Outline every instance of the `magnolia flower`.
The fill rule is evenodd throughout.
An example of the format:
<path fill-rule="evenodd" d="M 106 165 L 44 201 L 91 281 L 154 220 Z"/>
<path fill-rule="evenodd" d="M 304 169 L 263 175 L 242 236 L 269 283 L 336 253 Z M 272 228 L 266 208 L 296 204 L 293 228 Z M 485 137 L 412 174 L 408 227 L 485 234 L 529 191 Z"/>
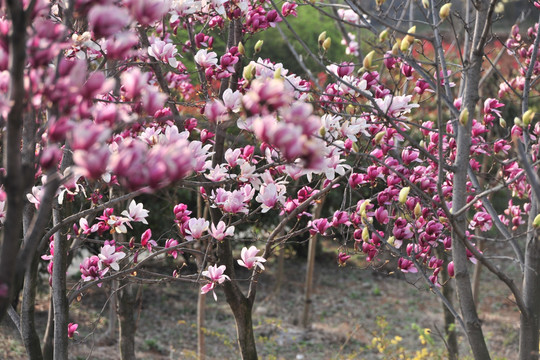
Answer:
<path fill-rule="evenodd" d="M 153 57 L 157 60 L 167 63 L 172 67 L 176 68 L 178 66 L 178 62 L 175 57 L 176 57 L 178 51 L 175 45 L 171 43 L 167 43 L 161 40 L 157 39 L 148 49 L 148 54 Z"/>
<path fill-rule="evenodd" d="M 256 256 L 259 251 L 255 246 L 251 246 L 248 250 L 245 246 L 241 252 L 241 259 L 237 260 L 238 264 L 248 269 L 252 269 L 258 267 L 262 270 L 266 268 L 261 264 L 267 260 L 263 258 L 265 257 Z"/>
<path fill-rule="evenodd" d="M 81 277 L 84 282 L 100 279 L 105 272 L 100 269 L 99 264 L 100 260 L 98 256 L 94 255 L 85 259 L 80 265 Z"/>
<path fill-rule="evenodd" d="M 129 205 L 129 206 L 128 210 L 124 210 L 121 214 L 128 218 L 130 221 L 134 221 L 141 222 L 144 224 L 148 224 L 145 218 L 149 215 L 149 211 L 145 209 L 144 208 L 142 203 L 136 203 L 135 200 L 132 200 Z"/>
<path fill-rule="evenodd" d="M 78 327 L 78 324 L 74 323 L 69 323 L 68 326 L 68 338 L 71 339 L 75 336 L 73 335 L 77 335 L 80 334 L 76 331 Z"/>
<path fill-rule="evenodd" d="M 217 65 L 218 60 L 217 58 L 217 54 L 214 52 L 209 52 L 205 49 L 200 49 L 194 57 L 195 62 L 200 66 L 206 69 L 207 68 Z"/>
<path fill-rule="evenodd" d="M 157 246 L 157 245 L 156 241 L 151 239 L 152 234 L 151 229 L 148 229 L 142 234 L 141 239 L 141 244 L 142 246 L 147 248 L 149 252 L 151 252 L 153 246 Z"/>
<path fill-rule="evenodd" d="M 168 239 L 165 244 L 165 248 L 169 248 L 177 246 L 179 244 L 177 240 L 172 238 L 170 239 Z M 175 259 L 177 258 L 178 252 L 177 250 L 173 250 L 166 252 L 170 255 Z"/>
<path fill-rule="evenodd" d="M 207 271 L 202 271 L 202 275 L 209 278 L 211 282 L 205 285 L 201 288 L 201 294 L 205 294 L 213 290 L 216 284 L 222 284 L 226 280 L 230 280 L 230 276 L 224 275 L 226 268 L 225 264 L 218 267 L 219 266 L 215 265 L 213 266 L 209 266 Z M 214 291 L 213 294 L 214 298 L 217 302 L 217 297 Z"/>
<path fill-rule="evenodd" d="M 203 218 L 191 218 L 188 222 L 188 227 L 185 232 L 191 235 L 187 237 L 189 240 L 201 238 L 204 232 L 208 230 L 209 226 L 209 222 L 207 221 Z"/>
<path fill-rule="evenodd" d="M 99 268 L 105 270 L 100 274 L 103 275 L 107 272 L 109 267 L 117 271 L 119 270 L 119 265 L 120 264 L 116 263 L 127 255 L 123 252 L 116 252 L 115 246 L 107 244 L 102 247 L 101 252 L 98 256 L 100 261 L 99 262 Z"/>
<path fill-rule="evenodd" d="M 218 241 L 223 241 L 223 239 L 227 236 L 233 236 L 234 234 L 235 227 L 233 226 L 227 227 L 227 226 L 223 221 L 219 221 L 219 222 L 216 227 L 213 223 L 212 223 L 210 227 L 212 237 Z"/>

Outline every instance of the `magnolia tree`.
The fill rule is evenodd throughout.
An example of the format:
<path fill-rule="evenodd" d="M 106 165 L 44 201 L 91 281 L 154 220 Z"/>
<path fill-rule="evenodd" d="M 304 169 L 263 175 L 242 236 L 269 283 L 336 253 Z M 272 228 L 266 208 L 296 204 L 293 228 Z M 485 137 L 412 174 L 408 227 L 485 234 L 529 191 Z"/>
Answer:
<path fill-rule="evenodd" d="M 384 250 L 395 256 L 397 271 L 420 274 L 448 309 L 447 330 L 451 338 L 454 318 L 465 333 L 476 359 L 490 358 L 474 301 L 469 273 L 472 264 L 482 264 L 506 285 L 520 312 L 520 359 L 537 359 L 539 344 L 540 251 L 536 232 L 540 184 L 536 168 L 537 137 L 540 129 L 528 104 L 538 78 L 538 23 L 524 32 L 514 25 L 507 42 L 490 44 L 496 1 L 479 0 L 459 14 L 448 4 L 426 0 L 399 8 L 397 23 L 391 6 L 380 1 L 370 8 L 351 0 L 331 8 L 313 5 L 338 22 L 350 61 L 334 63 L 325 56 L 332 40 L 321 33 L 318 49 L 311 49 L 299 38 L 304 50 L 327 75 L 326 81 L 292 74 L 275 59 L 257 59 L 262 42 L 247 50 L 241 45 L 258 33 L 272 27 L 291 26 L 287 19 L 298 15 L 301 3 L 265 1 L 180 1 L 140 0 L 6 1 L 2 3 L 0 61 L 3 168 L 1 193 L 2 245 L 0 261 L 0 318 L 8 313 L 19 327 L 29 358 L 68 359 L 67 340 L 77 334 L 78 325 L 69 321 L 69 305 L 92 287 L 121 282 L 118 299 L 122 358 L 134 358 L 132 300 L 128 285 L 161 280 L 197 282 L 202 294 L 223 292 L 236 320 L 239 350 L 243 359 L 257 359 L 252 314 L 258 280 L 274 250 L 293 236 L 337 235 L 344 240 L 336 257 L 342 266 L 354 255 L 374 262 Z M 186 201 L 170 205 L 174 236 L 148 223 L 149 207 L 136 197 L 169 187 L 193 189 L 200 198 L 199 208 L 189 207 Z M 33 322 L 39 262 L 46 261 L 51 289 L 50 321 L 42 345 Z M 478 248 L 489 232 L 498 232 L 521 266 L 520 278 L 512 278 Z M 236 252 L 239 227 L 269 212 L 280 213 L 279 223 L 254 237 L 257 242 Z M 194 255 L 198 270 L 190 274 L 173 268 L 162 274 L 143 271 L 147 263 L 181 255 Z M 99 245 L 99 252 L 80 261 L 81 280 L 67 291 L 66 269 L 85 242 Z M 344 199 L 334 213 L 313 218 L 315 203 L 327 195 Z M 488 46 L 514 57 L 514 72 L 499 68 L 500 57 L 484 51 Z M 234 266 L 251 270 L 248 289 L 240 286 Z M 514 121 L 502 119 L 502 111 L 518 101 L 521 106 Z M 493 193 L 509 196 L 508 206 L 499 209 L 490 202 Z M 489 94 L 482 85 L 493 76 L 501 86 Z M 360 35 L 376 49 L 362 57 Z M 451 46 L 442 41 L 441 28 L 454 35 Z M 450 357 L 457 358 L 456 343 L 448 341 Z M 455 283 L 459 307 L 453 305 L 451 291 Z"/>

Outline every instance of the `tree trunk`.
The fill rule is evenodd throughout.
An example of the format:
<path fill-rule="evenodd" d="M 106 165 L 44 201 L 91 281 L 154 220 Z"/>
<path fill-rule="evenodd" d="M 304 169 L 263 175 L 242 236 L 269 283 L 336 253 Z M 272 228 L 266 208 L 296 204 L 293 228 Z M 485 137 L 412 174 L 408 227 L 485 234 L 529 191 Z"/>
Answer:
<path fill-rule="evenodd" d="M 539 341 L 540 297 L 540 245 L 537 231 L 535 230 L 528 235 L 526 248 L 523 287 L 523 298 L 528 311 L 527 314 L 520 313 L 520 321 L 519 360 L 539 360 Z M 532 195 L 529 222 L 529 229 L 535 229 L 532 225 L 533 220 L 538 211 L 536 196 Z"/>
<path fill-rule="evenodd" d="M 133 284 L 124 280 L 120 282 L 120 289 L 118 293 L 118 308 L 119 330 L 119 341 L 120 355 L 122 360 L 132 360 L 136 359 L 135 352 L 135 336 L 137 324 L 136 317 L 138 304 L 141 299 L 138 296 L 138 289 L 140 285 Z"/>
<path fill-rule="evenodd" d="M 43 356 L 44 360 L 53 360 L 54 336 L 54 311 L 53 302 L 52 287 L 51 290 L 47 323 L 43 341 Z"/>
<path fill-rule="evenodd" d="M 66 296 L 66 272 L 67 266 L 66 262 L 68 247 L 66 238 L 61 234 L 62 230 L 59 230 L 54 236 L 54 249 L 52 282 L 53 296 L 54 320 L 54 360 L 68 360 L 68 302 Z M 59 223 L 62 219 L 60 209 L 53 209 L 53 220 L 55 224 Z"/>
<path fill-rule="evenodd" d="M 257 360 L 258 358 L 252 322 L 252 304 L 245 298 L 235 305 L 230 305 L 235 318 L 237 330 L 238 341 L 241 353 L 241 360 Z"/>
<path fill-rule="evenodd" d="M 39 263 L 39 253 L 35 257 L 32 261 L 30 268 L 27 269 L 23 288 L 23 295 L 21 307 L 21 330 L 23 342 L 30 360 L 42 360 L 43 356 L 41 348 L 41 343 L 35 327 L 35 301 L 37 285 L 37 270 Z"/>
<path fill-rule="evenodd" d="M 206 295 L 199 292 L 198 296 L 197 309 L 197 340 L 198 338 L 197 344 L 198 360 L 205 360 L 205 331 L 204 324 L 206 305 Z"/>
<path fill-rule="evenodd" d="M 304 306 L 302 320 L 302 324 L 304 328 L 308 328 L 310 315 L 312 289 L 313 285 L 313 279 L 317 245 L 318 239 L 318 234 L 313 235 L 309 241 L 308 256 L 306 277 L 305 286 L 305 291 Z M 320 218 L 325 198 L 323 197 L 317 205 L 314 215 L 314 220 Z"/>
<path fill-rule="evenodd" d="M 449 360 L 459 360 L 459 350 L 457 338 L 457 333 L 456 328 L 455 319 L 451 311 L 443 304 L 445 335 L 446 333 L 446 342 Z M 447 270 L 443 269 L 440 274 L 442 283 L 444 284 L 442 288 L 442 293 L 444 296 L 450 303 L 454 303 L 454 291 L 452 281 L 449 277 Z"/>
<path fill-rule="evenodd" d="M 467 228 L 466 213 L 454 218 L 452 233 L 452 250 L 455 272 L 456 287 L 461 310 L 463 316 L 470 345 L 475 359 L 490 359 L 490 355 L 485 341 L 473 296 L 468 268 L 469 263 L 464 242 L 469 240 L 464 238 Z M 480 0 L 477 4 L 476 19 L 472 44 L 470 54 L 467 54 L 470 64 L 466 72 L 466 82 L 464 98 L 464 106 L 468 109 L 471 119 L 475 117 L 476 105 L 479 99 L 478 88 L 483 58 L 484 28 L 490 26 L 489 11 L 490 2 L 486 0 Z M 470 153 L 472 119 L 464 125 L 458 123 L 455 129 L 457 133 L 457 151 L 454 165 L 456 169 L 454 174 L 453 183 L 452 209 L 457 211 L 466 205 L 468 176 Z"/>

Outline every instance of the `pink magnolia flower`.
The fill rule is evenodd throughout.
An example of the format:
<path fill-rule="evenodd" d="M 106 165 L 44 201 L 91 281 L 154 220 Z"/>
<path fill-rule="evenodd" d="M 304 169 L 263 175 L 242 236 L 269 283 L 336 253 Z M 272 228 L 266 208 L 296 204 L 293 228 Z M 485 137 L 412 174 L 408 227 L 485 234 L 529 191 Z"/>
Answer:
<path fill-rule="evenodd" d="M 311 226 L 311 229 L 309 231 L 312 236 L 318 233 L 326 236 L 326 232 L 332 225 L 331 221 L 330 223 L 326 218 L 320 218 L 322 219 L 317 219 L 312 221 L 308 226 Z"/>
<path fill-rule="evenodd" d="M 165 248 L 169 248 L 177 246 L 179 244 L 177 240 L 172 238 L 170 239 L 168 239 L 165 244 Z M 166 252 L 170 255 L 175 259 L 176 259 L 178 254 L 178 250 L 173 250 Z"/>
<path fill-rule="evenodd" d="M 207 119 L 214 124 L 218 124 L 228 119 L 228 114 L 227 109 L 221 100 L 212 100 L 205 105 L 204 114 Z"/>
<path fill-rule="evenodd" d="M 169 10 L 170 6 L 170 2 L 166 0 L 130 0 L 126 2 L 131 13 L 139 23 L 144 26 L 149 26 L 153 24 L 157 21 L 162 19 L 162 18 Z"/>
<path fill-rule="evenodd" d="M 204 69 L 212 67 L 217 65 L 218 60 L 217 58 L 217 54 L 214 52 L 209 52 L 205 49 L 200 49 L 194 57 L 195 62 Z"/>
<path fill-rule="evenodd" d="M 81 277 L 85 283 L 92 280 L 101 279 L 103 274 L 106 272 L 101 270 L 99 265 L 100 261 L 99 256 L 94 255 L 85 259 L 80 265 Z"/>
<path fill-rule="evenodd" d="M 100 270 L 103 270 L 100 275 L 104 275 L 108 270 L 108 268 L 112 268 L 114 270 L 119 271 L 119 265 L 120 264 L 116 263 L 127 255 L 123 252 L 116 252 L 116 246 L 107 244 L 102 247 L 101 252 L 98 256 L 99 258 L 99 266 Z"/>
<path fill-rule="evenodd" d="M 148 54 L 157 60 L 162 62 L 167 63 L 172 67 L 176 68 L 178 66 L 178 62 L 176 58 L 178 51 L 176 47 L 173 43 L 168 43 L 163 41 L 157 38 L 152 45 L 148 49 Z"/>
<path fill-rule="evenodd" d="M 339 266 L 345 266 L 347 261 L 347 260 L 351 258 L 351 255 L 347 255 L 346 253 L 342 252 L 341 251 L 338 255 L 338 262 Z"/>
<path fill-rule="evenodd" d="M 262 263 L 266 262 L 265 258 L 260 256 L 256 256 L 259 251 L 255 246 L 251 246 L 250 248 L 244 247 L 241 252 L 241 259 L 237 260 L 238 264 L 248 269 L 252 269 L 258 267 L 262 270 L 265 269 Z"/>
<path fill-rule="evenodd" d="M 121 215 L 123 215 L 129 219 L 130 221 L 134 221 L 141 222 L 144 224 L 148 224 L 146 220 L 146 217 L 148 217 L 149 211 L 145 209 L 144 208 L 142 203 L 138 203 L 137 204 L 135 200 L 132 200 L 129 205 L 129 206 L 128 210 L 124 210 Z"/>
<path fill-rule="evenodd" d="M 121 31 L 131 21 L 128 11 L 124 8 L 120 8 L 113 5 L 97 5 L 92 7 L 88 14 L 88 23 L 96 38 L 104 37 L 108 37 Z"/>
<path fill-rule="evenodd" d="M 412 261 L 404 258 L 400 258 L 398 261 L 398 267 L 401 271 L 406 273 L 408 272 L 413 273 L 417 273 L 418 271 L 418 269 L 417 269 Z"/>
<path fill-rule="evenodd" d="M 298 5 L 296 3 L 286 2 L 284 3 L 283 3 L 281 11 L 284 17 L 291 15 L 295 17 L 297 17 L 297 13 L 296 9 Z"/>
<path fill-rule="evenodd" d="M 75 336 L 73 335 L 77 335 L 80 334 L 76 331 L 78 327 L 78 324 L 74 323 L 69 323 L 68 326 L 68 338 L 71 339 Z"/>
<path fill-rule="evenodd" d="M 153 246 L 157 246 L 157 245 L 156 241 L 151 239 L 152 235 L 151 229 L 147 229 L 141 236 L 141 244 L 142 246 L 147 248 L 149 252 L 151 252 Z"/>
<path fill-rule="evenodd" d="M 224 221 L 219 221 L 219 222 L 216 227 L 213 223 L 212 223 L 210 227 L 212 237 L 218 241 L 223 241 L 223 239 L 227 236 L 233 236 L 234 234 L 235 227 L 233 226 L 227 227 L 227 226 Z"/>
<path fill-rule="evenodd" d="M 452 279 L 455 275 L 454 264 L 452 260 L 451 262 L 449 262 L 447 267 L 448 273 L 448 274 Z"/>
<path fill-rule="evenodd" d="M 480 211 L 476 213 L 475 214 L 470 222 L 469 226 L 470 227 L 468 228 L 473 229 L 477 227 L 481 229 L 483 231 L 489 231 L 491 228 L 493 224 L 491 216 L 486 212 L 484 211 Z"/>
<path fill-rule="evenodd" d="M 262 207 L 262 213 L 266 213 L 276 205 L 280 200 L 284 202 L 283 196 L 278 194 L 278 190 L 276 184 L 272 183 L 265 185 L 261 186 L 259 193 L 255 199 L 257 202 L 261 203 Z"/>
<path fill-rule="evenodd" d="M 107 39 L 102 46 L 106 53 L 108 58 L 122 60 L 129 56 L 133 53 L 132 49 L 138 42 L 138 38 L 133 32 L 127 31 L 117 33 Z"/>
<path fill-rule="evenodd" d="M 188 222 L 186 232 L 187 233 L 191 235 L 186 237 L 190 240 L 201 238 L 204 232 L 208 230 L 209 226 L 209 222 L 203 218 L 191 218 Z"/>
<path fill-rule="evenodd" d="M 225 264 L 218 267 L 219 266 L 215 265 L 213 266 L 209 266 L 207 271 L 202 271 L 202 275 L 209 278 L 211 282 L 205 285 L 201 288 L 201 294 L 205 294 L 211 291 L 215 288 L 216 284 L 222 284 L 225 280 L 230 280 L 229 276 L 224 275 L 226 268 Z M 217 295 L 213 291 L 214 298 L 217 302 Z"/>

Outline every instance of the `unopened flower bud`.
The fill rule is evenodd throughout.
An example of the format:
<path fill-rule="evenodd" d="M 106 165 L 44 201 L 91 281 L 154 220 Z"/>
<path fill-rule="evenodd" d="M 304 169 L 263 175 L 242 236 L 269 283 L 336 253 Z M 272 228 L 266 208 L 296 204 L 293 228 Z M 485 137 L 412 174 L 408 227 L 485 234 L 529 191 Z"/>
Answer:
<path fill-rule="evenodd" d="M 504 128 L 506 128 L 507 124 L 504 118 L 500 118 L 499 121 L 499 125 Z"/>
<path fill-rule="evenodd" d="M 414 212 L 414 216 L 418 218 L 421 214 L 421 208 L 420 203 L 418 203 L 415 205 Z"/>
<path fill-rule="evenodd" d="M 379 7 L 381 7 L 384 3 L 386 0 L 376 0 L 376 5 Z"/>
<path fill-rule="evenodd" d="M 373 59 L 374 54 L 375 56 L 375 51 L 373 50 L 366 55 L 363 61 L 363 66 L 368 72 L 370 68 L 371 68 Z"/>
<path fill-rule="evenodd" d="M 535 112 L 530 109 L 523 114 L 522 119 L 524 125 L 527 126 L 531 123 L 531 121 L 534 117 L 535 116 Z"/>
<path fill-rule="evenodd" d="M 387 29 L 383 30 L 379 35 L 379 42 L 383 42 L 387 39 L 389 34 L 389 30 Z"/>
<path fill-rule="evenodd" d="M 329 37 L 325 39 L 322 45 L 322 48 L 326 51 L 330 48 L 331 44 L 331 38 Z"/>
<path fill-rule="evenodd" d="M 406 52 L 409 48 L 410 46 L 410 42 L 406 39 L 408 38 L 404 38 L 401 42 L 400 45 L 400 49 L 402 52 Z"/>
<path fill-rule="evenodd" d="M 401 204 L 405 204 L 406 201 L 409 193 L 410 191 L 410 187 L 405 187 L 400 190 L 398 199 Z"/>
<path fill-rule="evenodd" d="M 279 67 L 274 71 L 274 79 L 281 79 L 281 69 L 283 68 Z"/>
<path fill-rule="evenodd" d="M 469 113 L 468 108 L 465 107 L 461 112 L 459 116 L 459 120 L 460 124 L 464 127 L 467 126 L 469 117 Z"/>
<path fill-rule="evenodd" d="M 450 14 L 451 7 L 452 5 L 451 3 L 447 3 L 440 8 L 439 17 L 440 15 L 441 20 L 445 20 Z"/>
<path fill-rule="evenodd" d="M 369 239 L 369 231 L 366 225 L 362 231 L 362 239 L 367 242 Z"/>
<path fill-rule="evenodd" d="M 429 0 L 422 0 L 422 4 L 425 9 L 428 9 L 430 5 Z"/>
<path fill-rule="evenodd" d="M 264 43 L 264 41 L 262 40 L 258 40 L 254 47 L 255 54 L 256 53 L 260 52 Z"/>
<path fill-rule="evenodd" d="M 244 67 L 243 72 L 243 78 L 248 81 L 250 81 L 253 79 L 255 72 L 255 66 L 251 63 Z"/>
<path fill-rule="evenodd" d="M 399 53 L 401 41 L 402 40 L 398 39 L 397 40 L 394 44 L 391 51 L 392 55 L 397 56 L 399 55 Z"/>
<path fill-rule="evenodd" d="M 533 223 L 533 227 L 540 227 L 540 214 L 539 214 L 534 218 Z"/>
<path fill-rule="evenodd" d="M 383 130 L 376 134 L 374 138 L 374 142 L 377 144 L 379 144 L 382 139 L 386 133 L 387 132 Z"/>
<path fill-rule="evenodd" d="M 237 48 L 238 46 L 238 53 L 239 53 L 244 56 L 245 56 L 245 50 L 244 46 L 242 42 L 239 42 Z"/>
<path fill-rule="evenodd" d="M 349 115 L 353 115 L 355 112 L 355 107 L 353 105 L 349 104 L 348 106 L 347 104 L 346 111 Z"/>
<path fill-rule="evenodd" d="M 326 129 L 324 126 L 320 128 L 319 131 L 319 135 L 324 138 L 324 137 L 326 134 Z"/>
<path fill-rule="evenodd" d="M 395 237 L 393 236 L 392 236 L 388 238 L 387 242 L 388 244 L 393 246 L 395 241 Z"/>
<path fill-rule="evenodd" d="M 326 31 L 323 31 L 323 32 L 319 34 L 318 39 L 318 43 L 321 48 L 323 44 L 326 39 Z"/>
<path fill-rule="evenodd" d="M 360 205 L 359 212 L 361 215 L 363 214 L 364 216 L 366 211 L 367 205 L 371 204 L 370 203 L 370 200 L 366 200 Z"/>
<path fill-rule="evenodd" d="M 409 44 L 412 44 L 415 38 L 413 34 L 415 34 L 416 30 L 416 26 L 412 26 L 407 32 L 408 33 L 404 39 L 405 40 L 407 40 Z"/>
<path fill-rule="evenodd" d="M 521 119 L 519 117 L 515 117 L 514 119 L 514 123 L 516 126 L 523 127 L 523 123 Z"/>

